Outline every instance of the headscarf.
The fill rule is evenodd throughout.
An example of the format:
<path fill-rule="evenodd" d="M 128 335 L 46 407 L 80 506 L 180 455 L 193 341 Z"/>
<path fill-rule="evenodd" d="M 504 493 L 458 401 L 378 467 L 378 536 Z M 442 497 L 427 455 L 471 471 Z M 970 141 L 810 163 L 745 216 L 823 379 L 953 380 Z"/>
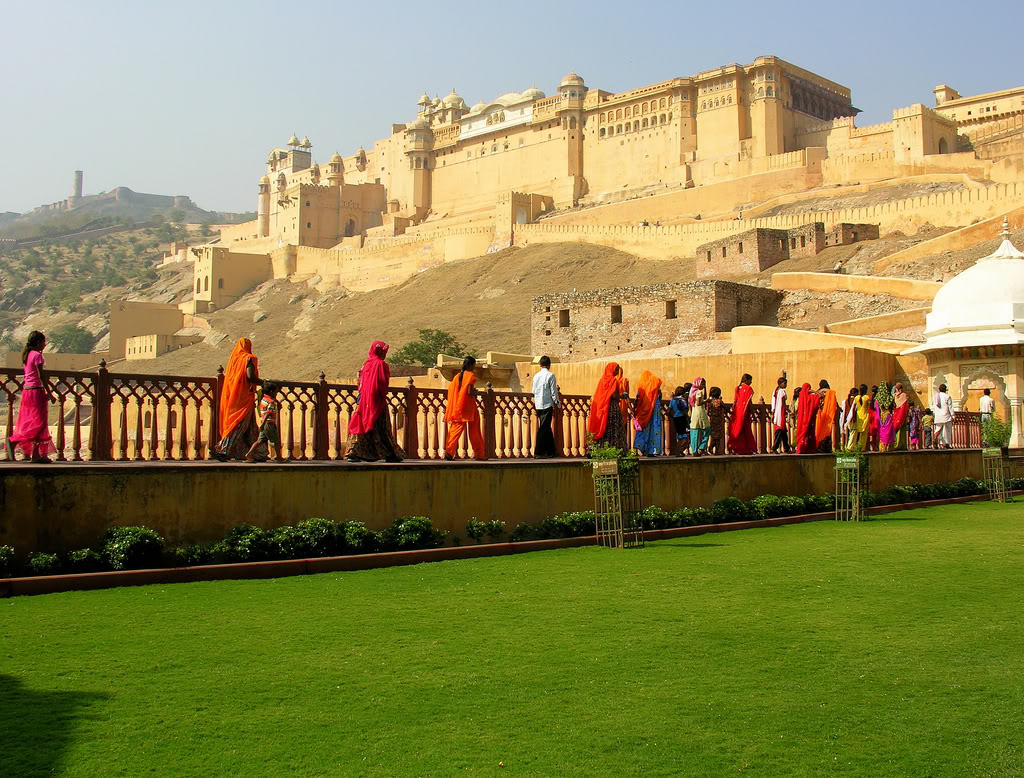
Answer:
<path fill-rule="evenodd" d="M 607 428 L 609 406 L 614 396 L 620 392 L 620 381 L 617 375 L 620 367 L 617 363 L 612 362 L 607 364 L 597 386 L 591 401 L 590 415 L 588 421 L 588 433 L 596 439 L 602 438 Z"/>
<path fill-rule="evenodd" d="M 815 437 L 817 445 L 820 446 L 825 440 L 830 438 L 833 428 L 835 417 L 838 410 L 838 404 L 835 390 L 827 389 L 820 401 L 820 406 L 816 426 L 816 433 Z"/>
<path fill-rule="evenodd" d="M 691 387 L 688 400 L 690 406 L 693 407 L 697 397 L 703 389 L 705 384 L 703 377 L 697 377 Z"/>
<path fill-rule="evenodd" d="M 620 397 L 619 403 L 621 416 L 624 421 L 628 419 L 629 415 L 629 402 L 628 397 L 630 390 L 630 385 L 628 380 L 625 376 L 622 367 L 617 365 L 616 372 L 616 377 L 618 382 L 617 393 Z"/>
<path fill-rule="evenodd" d="M 906 421 L 909 410 L 908 397 L 905 391 L 902 383 L 896 383 L 893 388 L 894 411 L 892 420 L 893 426 L 896 430 L 902 429 Z"/>
<path fill-rule="evenodd" d="M 255 387 L 250 384 L 246 374 L 248 363 L 252 362 L 255 374 L 258 380 L 258 359 L 253 355 L 251 341 L 244 337 L 238 340 L 231 354 L 224 375 L 219 408 L 219 435 L 222 440 L 255 409 Z"/>
<path fill-rule="evenodd" d="M 449 423 L 454 422 L 474 422 L 478 420 L 479 414 L 476 402 L 470 392 L 477 379 L 475 374 L 471 371 L 460 371 L 453 379 L 449 387 L 444 421 Z"/>
<path fill-rule="evenodd" d="M 644 370 L 640 376 L 636 396 L 634 416 L 641 429 L 647 426 L 655 411 L 660 395 L 662 380 L 654 375 L 648 370 Z"/>
<path fill-rule="evenodd" d="M 902 383 L 896 383 L 893 388 L 893 398 L 896 408 L 901 407 L 907 403 L 909 398 L 905 391 Z"/>
<path fill-rule="evenodd" d="M 387 395 L 390 379 L 390 369 L 385 359 L 390 346 L 382 341 L 375 341 L 370 347 L 368 357 L 360 371 L 358 384 L 359 404 L 350 419 L 348 430 L 351 435 L 360 435 L 369 433 L 387 406 Z"/>

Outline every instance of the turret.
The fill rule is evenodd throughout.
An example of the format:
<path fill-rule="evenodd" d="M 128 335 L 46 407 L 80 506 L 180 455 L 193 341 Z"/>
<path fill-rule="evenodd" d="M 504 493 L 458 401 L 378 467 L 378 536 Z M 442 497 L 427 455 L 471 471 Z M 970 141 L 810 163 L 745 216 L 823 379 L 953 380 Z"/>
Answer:
<path fill-rule="evenodd" d="M 328 184 L 332 186 L 340 186 L 344 184 L 344 163 L 339 153 L 335 152 L 328 164 L 328 172 L 327 176 Z"/>
<path fill-rule="evenodd" d="M 271 190 L 271 184 L 269 176 L 265 175 L 259 180 L 258 189 L 258 215 L 259 235 L 262 237 L 269 237 L 270 198 Z"/>

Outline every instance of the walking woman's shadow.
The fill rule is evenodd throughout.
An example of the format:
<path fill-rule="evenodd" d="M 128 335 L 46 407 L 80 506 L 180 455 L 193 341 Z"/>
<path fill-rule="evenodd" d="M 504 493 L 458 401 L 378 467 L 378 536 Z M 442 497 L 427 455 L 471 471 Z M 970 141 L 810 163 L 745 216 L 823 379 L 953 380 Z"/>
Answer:
<path fill-rule="evenodd" d="M 34 691 L 25 687 L 19 679 L 0 674 L 0 709 L 3 713 L 3 721 L 0 725 L 0 775 L 11 777 L 53 775 L 61 772 L 65 752 L 72 742 L 77 724 L 91 705 L 110 696 L 102 693 L 66 691 Z"/>

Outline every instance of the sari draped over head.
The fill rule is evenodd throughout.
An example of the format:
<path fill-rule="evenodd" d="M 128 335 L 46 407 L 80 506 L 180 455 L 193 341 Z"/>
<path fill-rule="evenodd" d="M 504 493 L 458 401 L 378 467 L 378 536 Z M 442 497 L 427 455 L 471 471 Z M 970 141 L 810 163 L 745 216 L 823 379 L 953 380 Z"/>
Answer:
<path fill-rule="evenodd" d="M 621 391 L 620 379 L 617 375 L 620 369 L 617 363 L 608 363 L 599 382 L 592 398 L 588 426 L 588 433 L 596 439 L 602 438 L 606 431 L 608 420 L 608 412 L 610 404 Z"/>
<path fill-rule="evenodd" d="M 350 419 L 348 430 L 351 435 L 362 435 L 371 432 L 380 415 L 386 411 L 391 369 L 385 359 L 390 346 L 382 341 L 375 341 L 370 348 L 368 357 L 360 371 L 358 384 L 359 404 Z"/>
<path fill-rule="evenodd" d="M 815 435 L 816 429 L 817 413 L 820 397 L 812 391 L 809 383 L 804 383 L 801 388 L 797 412 L 797 432 L 795 446 L 797 454 L 812 453 L 816 450 L 816 442 Z"/>
<path fill-rule="evenodd" d="M 652 417 L 656 410 L 660 396 L 662 380 L 654 375 L 648 370 L 644 370 L 640 377 L 636 395 L 635 412 L 635 418 L 641 429 L 645 428 L 650 422 Z"/>
<path fill-rule="evenodd" d="M 623 420 L 627 421 L 629 417 L 629 402 L 628 397 L 630 389 L 630 385 L 621 366 L 616 365 L 616 370 L 615 372 L 618 383 L 617 392 L 621 398 L 619 401 L 620 413 Z"/>
<path fill-rule="evenodd" d="M 908 396 L 905 391 L 902 383 L 896 383 L 893 388 L 893 396 L 894 406 L 892 422 L 894 429 L 898 431 L 904 427 L 908 416 L 909 408 Z"/>
<path fill-rule="evenodd" d="M 238 340 L 232 352 L 225 370 L 219 408 L 219 436 L 223 439 L 255 409 L 255 386 L 249 382 L 246 374 L 248 365 L 251 360 L 258 381 L 258 359 L 253 355 L 251 340 L 243 337 Z"/>
<path fill-rule="evenodd" d="M 820 406 L 817 419 L 815 439 L 818 446 L 831 437 L 835 419 L 838 409 L 838 403 L 836 394 L 834 390 L 827 389 L 820 401 Z"/>
<path fill-rule="evenodd" d="M 698 396 L 704 388 L 705 382 L 703 377 L 697 377 L 692 384 L 688 399 L 688 403 L 691 408 L 693 407 Z"/>
<path fill-rule="evenodd" d="M 479 413 L 475 398 L 471 395 L 471 390 L 477 380 L 475 374 L 471 371 L 460 371 L 453 379 L 449 387 L 447 402 L 444 418 L 444 422 L 452 422 L 461 423 L 478 421 Z"/>
<path fill-rule="evenodd" d="M 750 423 L 752 408 L 753 389 L 750 385 L 741 383 L 736 389 L 733 406 L 728 428 L 729 444 L 730 452 L 736 454 L 753 454 L 756 450 L 756 443 Z"/>

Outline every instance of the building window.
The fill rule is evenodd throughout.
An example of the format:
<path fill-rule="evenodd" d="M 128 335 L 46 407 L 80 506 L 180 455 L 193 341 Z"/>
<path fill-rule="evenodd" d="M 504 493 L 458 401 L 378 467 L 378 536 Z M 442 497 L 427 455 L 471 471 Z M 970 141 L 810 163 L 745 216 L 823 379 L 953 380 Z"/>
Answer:
<path fill-rule="evenodd" d="M 665 319 L 677 319 L 676 306 L 676 300 L 671 300 L 665 302 Z"/>
<path fill-rule="evenodd" d="M 711 263 L 712 259 L 712 254 L 711 250 L 707 250 L 707 262 Z"/>
<path fill-rule="evenodd" d="M 790 242 L 791 244 L 790 248 L 793 249 L 797 248 L 796 247 L 796 238 L 792 238 Z"/>
<path fill-rule="evenodd" d="M 311 222 L 307 222 L 307 228 L 311 228 Z"/>
<path fill-rule="evenodd" d="M 602 137 L 602 138 L 606 136 L 606 130 L 605 128 L 601 128 L 600 131 L 600 137 Z"/>
<path fill-rule="evenodd" d="M 738 247 L 738 253 L 742 254 L 744 250 L 743 247 L 743 242 L 739 242 Z"/>
<path fill-rule="evenodd" d="M 218 289 L 223 289 L 224 287 L 224 280 L 225 279 L 222 278 L 218 279 Z"/>
<path fill-rule="evenodd" d="M 202 292 L 201 291 L 201 282 L 198 278 L 196 284 L 196 293 Z"/>
<path fill-rule="evenodd" d="M 727 255 L 727 247 L 723 246 L 721 250 L 722 252 L 722 256 L 724 259 Z"/>
<path fill-rule="evenodd" d="M 209 291 L 209 276 L 204 277 L 204 291 Z"/>
<path fill-rule="evenodd" d="M 784 239 L 780 239 L 780 249 L 785 249 L 785 241 Z"/>
<path fill-rule="evenodd" d="M 807 247 L 806 246 L 806 236 L 801 236 L 800 239 L 801 248 Z"/>
<path fill-rule="evenodd" d="M 545 336 L 550 336 L 551 334 L 551 330 L 545 330 L 544 332 Z"/>
<path fill-rule="evenodd" d="M 611 305 L 611 324 L 620 324 L 622 321 L 622 310 L 621 305 Z"/>
<path fill-rule="evenodd" d="M 305 205 L 307 206 L 305 207 L 309 207 L 311 206 L 311 202 L 310 201 L 306 201 Z"/>
<path fill-rule="evenodd" d="M 559 328 L 566 328 L 570 326 L 569 309 L 563 309 L 559 311 Z"/>

